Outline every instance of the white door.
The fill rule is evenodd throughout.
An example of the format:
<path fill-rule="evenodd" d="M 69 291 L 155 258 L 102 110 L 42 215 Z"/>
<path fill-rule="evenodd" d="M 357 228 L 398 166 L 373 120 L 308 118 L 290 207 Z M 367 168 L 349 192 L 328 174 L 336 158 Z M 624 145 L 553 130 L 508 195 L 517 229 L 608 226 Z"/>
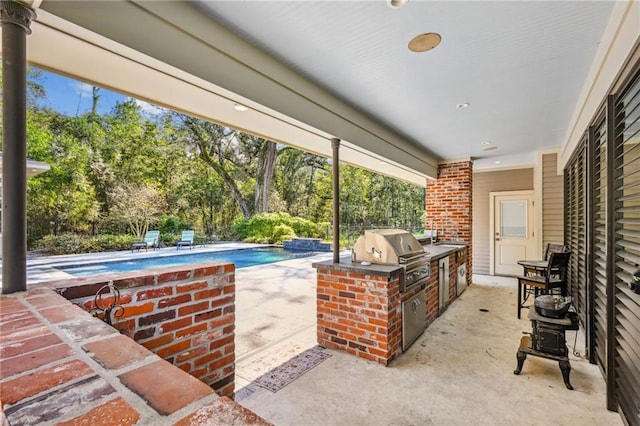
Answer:
<path fill-rule="evenodd" d="M 534 231 L 533 191 L 518 191 L 510 193 L 491 193 L 493 217 L 491 229 L 491 238 L 493 245 L 492 255 L 493 275 L 522 275 L 522 267 L 516 263 L 520 260 L 536 258 L 536 237 Z"/>

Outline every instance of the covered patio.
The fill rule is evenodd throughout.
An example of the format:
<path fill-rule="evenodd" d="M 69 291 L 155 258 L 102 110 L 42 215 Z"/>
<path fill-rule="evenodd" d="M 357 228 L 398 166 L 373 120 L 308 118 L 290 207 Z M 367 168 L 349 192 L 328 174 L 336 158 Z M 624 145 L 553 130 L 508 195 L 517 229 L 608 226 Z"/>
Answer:
<path fill-rule="evenodd" d="M 438 210 L 443 235 L 458 237 L 469 246 L 469 265 L 489 260 L 475 257 L 476 231 L 487 225 L 471 221 L 473 171 L 532 169 L 536 219 L 531 231 L 541 238 L 535 249 L 540 258 L 544 238 L 564 238 L 575 254 L 571 285 L 587 336 L 575 347 L 589 351 L 571 359 L 575 392 L 564 389 L 556 363 L 529 358 L 520 377 L 512 374 L 519 336 L 531 326 L 513 315 L 515 302 L 513 283 L 475 281 L 389 369 L 337 353 L 274 395 L 253 387 L 240 396 L 241 403 L 276 424 L 327 423 L 468 424 L 573 424 L 640 424 L 640 340 L 640 301 L 629 281 L 640 252 L 635 203 L 616 210 L 626 191 L 637 192 L 636 169 L 625 164 L 636 159 L 640 49 L 640 3 L 636 0 L 616 2 L 477 2 L 411 2 L 402 9 L 376 9 L 370 1 L 364 14 L 355 2 L 279 2 L 277 10 L 253 4 L 251 16 L 233 2 L 75 2 L 40 0 L 2 3 L 5 161 L 3 196 L 3 247 L 12 249 L 3 260 L 3 294 L 26 290 L 24 220 L 24 66 L 26 62 L 177 110 L 251 132 L 325 156 L 334 156 L 334 229 L 338 227 L 338 171 L 340 160 L 437 190 L 427 193 L 427 209 L 455 192 L 449 186 L 459 168 L 463 168 L 464 199 L 447 198 L 457 209 Z M 545 176 L 543 156 L 556 155 L 549 169 L 555 177 L 564 173 L 564 192 L 571 200 L 552 226 L 545 221 Z M 405 47 L 411 30 L 439 36 L 444 42 L 431 53 L 432 62 L 418 61 Z M 415 26 L 436 15 L 432 29 Z M 451 220 L 460 209 L 466 213 L 461 219 Z M 334 263 L 339 264 L 336 235 Z M 627 181 L 616 180 L 620 168 Z M 602 176 L 598 189 L 592 183 Z M 336 11 L 329 4 L 345 6 Z"/>

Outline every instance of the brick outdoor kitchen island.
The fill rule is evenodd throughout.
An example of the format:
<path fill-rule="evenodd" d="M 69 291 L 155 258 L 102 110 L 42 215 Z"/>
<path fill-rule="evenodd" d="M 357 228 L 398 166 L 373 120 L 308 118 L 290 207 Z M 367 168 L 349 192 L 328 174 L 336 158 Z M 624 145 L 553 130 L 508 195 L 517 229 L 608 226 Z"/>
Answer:
<path fill-rule="evenodd" d="M 455 282 L 456 267 L 469 260 L 458 255 L 460 249 L 467 249 L 466 244 L 458 247 L 424 246 L 430 255 L 430 276 L 426 283 L 404 292 L 400 292 L 400 282 L 403 278 L 404 268 L 400 265 L 371 264 L 366 266 L 346 258 L 341 259 L 341 263 L 334 264 L 331 260 L 312 264 L 317 270 L 317 339 L 319 344 L 325 347 L 346 352 L 356 356 L 387 365 L 402 352 L 402 303 L 424 291 L 426 298 L 426 325 L 432 323 L 457 296 L 456 285 L 449 286 L 444 306 L 439 306 L 438 260 L 448 257 L 450 263 L 449 276 L 451 283 Z"/>

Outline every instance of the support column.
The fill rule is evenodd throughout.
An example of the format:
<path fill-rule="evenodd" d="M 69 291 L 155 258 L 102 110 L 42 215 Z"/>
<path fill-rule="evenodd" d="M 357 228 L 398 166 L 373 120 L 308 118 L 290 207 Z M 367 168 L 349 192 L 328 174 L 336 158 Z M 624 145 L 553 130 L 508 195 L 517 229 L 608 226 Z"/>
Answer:
<path fill-rule="evenodd" d="M 333 177 L 333 263 L 340 263 L 340 258 L 339 254 L 340 250 L 339 236 L 340 226 L 339 222 L 340 204 L 339 166 L 339 155 L 340 139 L 336 138 L 332 138 L 331 141 L 332 145 Z"/>
<path fill-rule="evenodd" d="M 17 292 L 26 290 L 26 36 L 31 33 L 30 23 L 36 16 L 34 11 L 20 3 L 10 0 L 0 0 L 0 22 L 2 29 L 3 115 L 3 156 L 2 187 L 2 246 L 3 250 L 2 269 L 2 294 Z"/>
<path fill-rule="evenodd" d="M 473 162 L 471 160 L 452 163 L 438 164 L 438 180 L 428 180 L 426 187 L 426 229 L 437 229 L 437 240 L 444 241 L 461 242 L 467 244 L 467 282 L 472 283 L 472 231 L 473 187 L 472 183 L 473 175 Z"/>

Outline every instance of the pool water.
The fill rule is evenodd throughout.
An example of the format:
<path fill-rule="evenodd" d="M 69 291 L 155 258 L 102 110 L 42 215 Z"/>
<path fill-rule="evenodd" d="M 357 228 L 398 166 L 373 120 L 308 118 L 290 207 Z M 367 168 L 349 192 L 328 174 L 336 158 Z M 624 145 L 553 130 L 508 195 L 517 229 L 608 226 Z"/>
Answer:
<path fill-rule="evenodd" d="M 95 263 L 59 266 L 55 268 L 77 277 L 83 277 L 106 273 L 124 272 L 205 262 L 217 261 L 234 263 L 237 268 L 241 268 L 272 263 L 298 258 L 307 257 L 319 253 L 312 251 L 291 251 L 276 247 L 251 248 L 201 253 L 183 254 L 168 256 L 163 256 Z"/>

